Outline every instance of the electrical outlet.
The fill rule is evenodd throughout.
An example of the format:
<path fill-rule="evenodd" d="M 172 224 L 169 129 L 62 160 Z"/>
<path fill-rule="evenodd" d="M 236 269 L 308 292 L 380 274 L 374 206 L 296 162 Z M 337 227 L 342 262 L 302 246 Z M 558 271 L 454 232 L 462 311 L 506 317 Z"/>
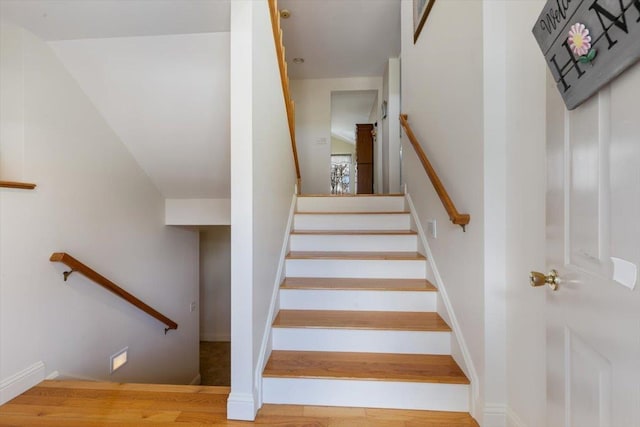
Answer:
<path fill-rule="evenodd" d="M 428 223 L 428 233 L 431 238 L 436 239 L 437 237 L 437 227 L 436 220 L 429 220 Z"/>
<path fill-rule="evenodd" d="M 196 303 L 194 300 L 193 303 L 192 301 L 190 305 L 189 309 L 190 307 L 190 312 L 194 312 L 196 309 Z"/>

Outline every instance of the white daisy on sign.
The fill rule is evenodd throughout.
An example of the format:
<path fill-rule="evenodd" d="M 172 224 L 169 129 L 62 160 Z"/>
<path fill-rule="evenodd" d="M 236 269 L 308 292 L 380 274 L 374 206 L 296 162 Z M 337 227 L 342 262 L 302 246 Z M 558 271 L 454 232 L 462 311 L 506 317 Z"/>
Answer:
<path fill-rule="evenodd" d="M 589 31 L 584 24 L 576 23 L 570 27 L 568 42 L 570 47 L 576 56 L 581 56 L 586 55 L 589 51 L 591 47 L 591 36 L 589 35 Z"/>

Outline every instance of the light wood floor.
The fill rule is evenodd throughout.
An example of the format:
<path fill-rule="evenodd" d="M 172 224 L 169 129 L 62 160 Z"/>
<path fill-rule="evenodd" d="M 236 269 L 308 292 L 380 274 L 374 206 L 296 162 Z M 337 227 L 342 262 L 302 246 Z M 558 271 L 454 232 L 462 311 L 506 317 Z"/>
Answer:
<path fill-rule="evenodd" d="M 224 387 L 153 385 L 58 381 L 46 381 L 0 407 L 0 426 L 22 426 L 37 427 L 41 426 L 78 427 L 117 426 L 125 427 L 144 426 L 250 426 L 255 424 L 268 426 L 351 427 L 361 426 L 384 427 L 478 427 L 477 423 L 466 413 L 458 413 L 354 408 L 341 408 L 283 405 L 265 405 L 260 411 L 254 423 L 231 421 L 226 420 L 226 402 L 229 389 Z"/>

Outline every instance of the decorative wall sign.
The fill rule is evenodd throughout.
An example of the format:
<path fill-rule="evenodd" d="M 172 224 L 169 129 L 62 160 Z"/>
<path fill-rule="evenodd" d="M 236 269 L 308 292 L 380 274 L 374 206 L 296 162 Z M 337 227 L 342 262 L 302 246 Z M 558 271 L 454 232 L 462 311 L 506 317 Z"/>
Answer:
<path fill-rule="evenodd" d="M 414 45 L 417 40 L 431 10 L 436 0 L 413 0 L 413 11 Z"/>
<path fill-rule="evenodd" d="M 640 0 L 548 0 L 533 29 L 533 33 L 544 55 L 549 68 L 566 105 L 569 110 L 574 109 L 633 64 L 640 58 Z"/>

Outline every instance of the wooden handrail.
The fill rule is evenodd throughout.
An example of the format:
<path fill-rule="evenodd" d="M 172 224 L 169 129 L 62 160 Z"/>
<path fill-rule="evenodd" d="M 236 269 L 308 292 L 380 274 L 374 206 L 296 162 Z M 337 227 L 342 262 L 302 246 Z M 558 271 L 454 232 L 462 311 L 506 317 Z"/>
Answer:
<path fill-rule="evenodd" d="M 296 142 L 295 131 L 295 105 L 291 98 L 289 82 L 282 31 L 280 23 L 280 16 L 277 5 L 277 0 L 268 0 L 273 33 L 280 74 L 287 117 L 294 161 L 297 181 L 297 192 L 301 195 L 301 175 Z"/>
<path fill-rule="evenodd" d="M 178 328 L 178 324 L 151 307 L 136 297 L 126 291 L 105 277 L 101 275 L 89 267 L 79 261 L 67 253 L 53 253 L 50 258 L 50 262 L 60 262 L 65 264 L 72 269 L 63 273 L 65 282 L 71 273 L 78 272 L 82 274 L 96 283 L 125 300 L 166 325 L 165 334 L 169 330 Z"/>
<path fill-rule="evenodd" d="M 8 181 L 0 181 L 0 188 L 7 188 L 22 189 L 26 189 L 31 190 L 35 188 L 37 184 L 20 182 Z"/>
<path fill-rule="evenodd" d="M 470 214 L 462 214 L 458 212 L 454 204 L 450 198 L 446 190 L 419 143 L 408 123 L 408 115 L 404 114 L 400 114 L 400 121 L 405 131 L 433 186 L 450 218 L 453 224 L 460 225 L 464 232 L 466 226 L 470 221 Z"/>

